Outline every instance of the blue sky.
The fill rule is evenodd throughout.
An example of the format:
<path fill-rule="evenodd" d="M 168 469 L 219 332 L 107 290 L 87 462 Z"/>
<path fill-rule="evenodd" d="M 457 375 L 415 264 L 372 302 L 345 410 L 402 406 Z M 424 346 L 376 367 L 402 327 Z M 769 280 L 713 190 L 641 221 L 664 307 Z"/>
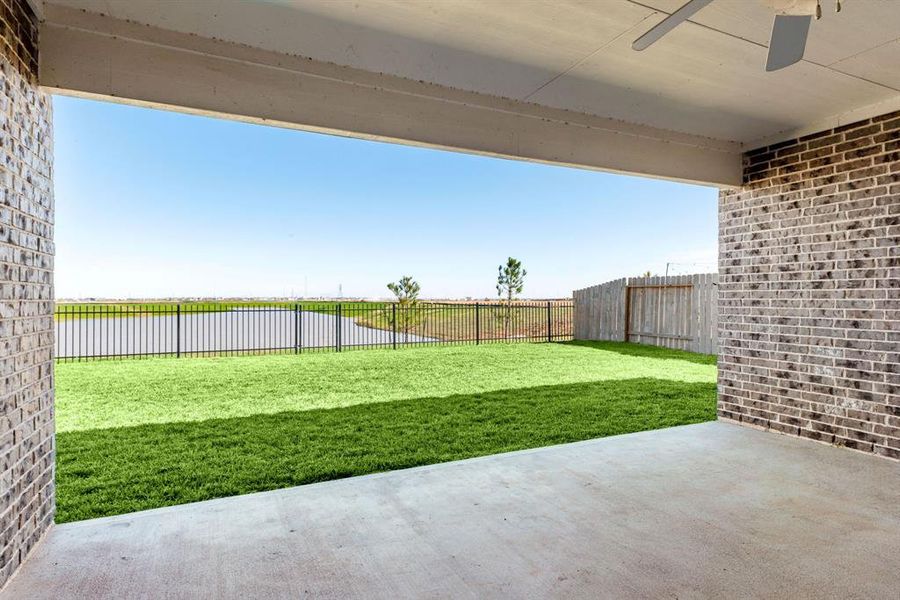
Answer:
<path fill-rule="evenodd" d="M 525 297 L 568 297 L 573 289 L 649 270 L 661 274 L 672 261 L 682 271 L 714 269 L 717 230 L 715 189 L 703 187 L 287 130 L 65 97 L 55 97 L 56 298 L 98 297 L 269 296 L 337 296 L 340 286 L 345 297 L 384 297 L 386 283 L 408 273 L 421 281 L 424 297 L 494 297 L 497 266 L 510 255 L 522 259 L 528 272 Z"/>

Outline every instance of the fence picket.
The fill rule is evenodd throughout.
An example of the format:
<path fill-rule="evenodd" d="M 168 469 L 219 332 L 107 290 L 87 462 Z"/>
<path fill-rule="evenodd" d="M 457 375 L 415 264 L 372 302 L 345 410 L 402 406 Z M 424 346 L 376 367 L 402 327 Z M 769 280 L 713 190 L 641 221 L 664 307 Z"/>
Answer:
<path fill-rule="evenodd" d="M 573 292 L 575 308 L 574 339 L 597 340 L 630 341 L 713 354 L 717 353 L 717 273 L 666 277 L 638 277 L 615 280 Z"/>
<path fill-rule="evenodd" d="M 514 302 L 509 311 L 500 303 L 447 303 L 421 302 L 415 306 L 402 306 L 395 303 L 349 303 L 345 304 L 277 303 L 262 305 L 216 303 L 212 305 L 194 303 L 58 305 L 55 310 L 56 358 L 61 361 L 163 355 L 178 357 L 271 353 L 275 352 L 300 354 L 306 350 L 341 352 L 353 348 L 396 348 L 407 345 L 460 344 L 500 342 L 549 342 L 573 339 L 574 301 L 527 302 Z M 583 322 L 590 323 L 598 319 L 587 318 Z"/>

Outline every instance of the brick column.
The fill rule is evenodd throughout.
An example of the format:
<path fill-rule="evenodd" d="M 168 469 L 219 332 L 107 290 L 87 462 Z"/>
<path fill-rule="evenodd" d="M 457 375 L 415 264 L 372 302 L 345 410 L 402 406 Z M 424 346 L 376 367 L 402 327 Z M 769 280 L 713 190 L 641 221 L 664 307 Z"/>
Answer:
<path fill-rule="evenodd" d="M 720 192 L 720 343 L 718 415 L 722 418 L 900 459 L 900 111 L 746 153 L 743 189 Z"/>
<path fill-rule="evenodd" d="M 53 223 L 51 98 L 37 87 L 37 20 L 25 0 L 0 0 L 0 26 L 3 32 L 0 62 L 0 247 L 0 588 L 52 523 L 55 503 L 54 487 L 53 326 Z"/>

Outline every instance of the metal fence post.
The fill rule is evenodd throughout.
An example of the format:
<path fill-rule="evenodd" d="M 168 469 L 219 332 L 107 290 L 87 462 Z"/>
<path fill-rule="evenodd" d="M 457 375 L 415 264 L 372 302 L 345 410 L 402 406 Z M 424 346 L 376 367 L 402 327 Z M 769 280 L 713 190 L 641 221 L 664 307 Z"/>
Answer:
<path fill-rule="evenodd" d="M 336 334 L 335 347 L 337 352 L 341 352 L 341 305 L 339 302 L 336 306 L 336 317 L 335 324 Z"/>
<path fill-rule="evenodd" d="M 299 353 L 300 341 L 300 308 L 299 303 L 295 303 L 294 308 L 295 323 L 294 332 L 294 350 L 295 354 Z"/>
<path fill-rule="evenodd" d="M 475 307 L 475 313 L 476 345 L 480 345 L 480 304 L 476 302 Z"/>
<path fill-rule="evenodd" d="M 547 341 L 550 342 L 552 341 L 552 322 L 551 303 L 549 300 L 547 303 Z"/>
<path fill-rule="evenodd" d="M 176 358 L 180 358 L 181 354 L 181 307 L 180 303 L 177 304 L 176 319 Z"/>
<path fill-rule="evenodd" d="M 392 339 L 393 349 L 397 350 L 397 304 L 393 302 L 392 307 L 392 328 L 393 330 L 392 335 Z"/>
<path fill-rule="evenodd" d="M 174 311 L 171 303 L 156 305 L 124 304 L 120 306 L 88 305 L 57 306 L 54 311 L 56 335 L 56 360 L 71 360 L 164 354 L 174 349 L 177 358 L 198 356 L 209 353 L 242 354 L 269 351 L 303 353 L 304 334 L 311 346 L 306 350 L 329 349 L 327 316 L 334 316 L 332 350 L 343 352 L 343 304 L 334 302 L 318 305 L 310 304 L 310 310 L 304 310 L 304 303 L 279 303 L 272 309 L 268 304 L 182 303 L 176 301 Z M 572 339 L 573 303 L 564 301 L 526 302 L 512 306 L 514 329 L 502 331 L 502 312 L 507 305 L 488 302 L 488 331 L 482 331 L 480 302 L 457 304 L 424 303 L 415 307 L 392 301 L 390 311 L 381 303 L 370 305 L 351 302 L 348 318 L 350 348 L 375 347 L 398 349 L 405 346 L 432 344 L 479 344 L 504 340 L 556 341 Z M 636 301 L 634 292 L 640 284 L 617 288 L 626 295 L 626 339 L 637 337 L 634 323 L 639 322 L 640 298 Z M 377 315 L 380 325 L 359 324 L 360 316 Z M 255 317 L 275 311 L 284 318 L 263 320 Z M 690 287 L 687 283 L 663 286 L 643 286 L 662 289 Z M 404 318 L 404 338 L 400 337 L 399 318 Z M 537 333 L 542 320 L 546 321 L 544 334 Z M 411 327 L 419 337 L 408 339 Z M 288 329 L 292 312 L 294 332 Z M 177 318 L 174 324 L 165 319 L 173 315 Z M 439 318 L 431 321 L 431 311 L 435 311 Z M 388 324 L 382 323 L 385 317 L 392 321 Z M 470 321 L 473 308 L 475 322 Z"/>

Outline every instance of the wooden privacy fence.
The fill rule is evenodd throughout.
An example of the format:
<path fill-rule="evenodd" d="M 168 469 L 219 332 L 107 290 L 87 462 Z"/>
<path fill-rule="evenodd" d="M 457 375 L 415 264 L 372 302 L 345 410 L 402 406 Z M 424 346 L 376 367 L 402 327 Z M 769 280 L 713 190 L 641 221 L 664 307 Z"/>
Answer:
<path fill-rule="evenodd" d="M 714 273 L 677 276 L 625 278 L 574 291 L 574 339 L 628 341 L 711 354 L 717 353 L 717 305 L 718 275 Z"/>

